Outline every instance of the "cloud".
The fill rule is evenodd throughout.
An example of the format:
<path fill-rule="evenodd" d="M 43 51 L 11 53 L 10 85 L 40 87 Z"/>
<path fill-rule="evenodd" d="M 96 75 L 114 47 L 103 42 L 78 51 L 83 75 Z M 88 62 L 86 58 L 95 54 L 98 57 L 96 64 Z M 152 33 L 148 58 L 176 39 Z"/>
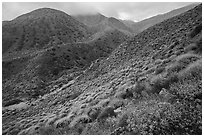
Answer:
<path fill-rule="evenodd" d="M 22 14 L 24 14 L 36 9 L 45 7 L 57 9 L 66 12 L 66 13 L 71 15 L 84 14 L 93 14 L 98 12 L 108 17 L 114 17 L 122 19 L 135 20 L 141 20 L 152 16 L 170 11 L 174 9 L 182 7 L 192 3 L 186 2 L 181 2 L 183 3 L 175 2 L 169 3 L 153 2 L 143 2 L 145 3 L 139 2 L 126 2 L 128 3 L 122 2 L 95 2 L 97 3 L 91 2 L 40 2 L 3 2 L 2 5 L 2 14 L 3 20 L 11 20 Z"/>

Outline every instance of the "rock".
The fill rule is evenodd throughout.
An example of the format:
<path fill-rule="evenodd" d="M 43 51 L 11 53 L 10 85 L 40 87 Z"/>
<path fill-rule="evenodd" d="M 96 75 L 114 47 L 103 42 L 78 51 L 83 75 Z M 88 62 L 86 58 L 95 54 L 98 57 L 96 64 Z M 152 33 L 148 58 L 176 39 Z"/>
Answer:
<path fill-rule="evenodd" d="M 120 107 L 115 110 L 113 111 L 116 113 L 120 113 L 122 111 L 122 107 Z"/>

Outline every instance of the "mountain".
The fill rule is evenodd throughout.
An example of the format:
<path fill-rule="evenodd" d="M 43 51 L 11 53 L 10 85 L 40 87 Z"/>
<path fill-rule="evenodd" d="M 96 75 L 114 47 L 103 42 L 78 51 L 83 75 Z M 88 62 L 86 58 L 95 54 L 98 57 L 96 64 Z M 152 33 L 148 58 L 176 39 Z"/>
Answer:
<path fill-rule="evenodd" d="M 137 22 L 135 22 L 131 20 L 119 20 L 122 22 L 127 26 L 132 27 L 132 25 L 133 25 Z"/>
<path fill-rule="evenodd" d="M 112 17 L 109 17 L 109 18 L 99 13 L 92 15 L 79 15 L 75 16 L 76 19 L 81 22 L 87 25 L 88 26 L 95 32 L 106 30 L 114 28 L 115 29 L 117 29 L 126 33 L 130 33 L 133 31 L 128 27 L 124 24 L 124 23 L 117 19 Z"/>
<path fill-rule="evenodd" d="M 80 135 L 148 135 L 202 135 L 202 5 L 200 4 L 194 8 L 157 24 L 132 37 L 128 38 L 120 44 L 113 44 L 120 36 L 121 31 L 115 30 L 114 35 L 111 35 L 112 31 L 105 32 L 97 32 L 86 41 L 80 42 L 75 42 L 72 47 L 70 43 L 57 45 L 51 49 L 40 53 L 31 60 L 37 63 L 38 56 L 43 55 L 42 59 L 46 59 L 47 54 L 57 58 L 57 63 L 66 64 L 60 56 L 64 53 L 65 57 L 70 50 L 73 53 L 82 54 L 79 59 L 70 59 L 83 64 L 83 60 L 84 53 L 101 44 L 101 47 L 107 46 L 106 52 L 111 47 L 116 47 L 108 55 L 93 61 L 84 69 L 68 73 L 69 69 L 57 79 L 44 86 L 36 89 L 46 93 L 29 100 L 22 100 L 24 94 L 30 90 L 22 90 L 24 89 L 21 83 L 16 85 L 8 81 L 1 85 L 13 85 L 13 87 L 7 89 L 10 93 L 10 99 L 3 90 L 2 129 L 2 134 L 15 134 L 58 135 L 66 134 L 71 135 L 75 134 Z M 10 91 L 19 88 L 16 93 L 17 98 L 13 99 Z M 30 68 L 37 67 L 32 70 L 37 70 L 40 66 L 31 62 Z M 84 44 L 90 44 L 91 48 L 80 53 L 81 49 L 90 46 Z M 114 40 L 103 41 L 108 39 L 112 36 Z M 88 53 L 90 58 L 95 56 Z M 20 79 L 12 77 L 17 81 Z M 54 66 L 53 64 L 47 63 L 49 65 Z M 98 42 L 99 38 L 103 40 Z M 44 73 L 51 69 L 47 69 Z M 22 77 L 26 81 L 28 81 Z"/>
<path fill-rule="evenodd" d="M 108 18 L 103 15 L 99 13 L 96 14 L 91 15 L 93 14 L 90 15 L 79 15 L 75 16 L 75 18 L 86 25 L 91 27 L 92 26 L 97 25 L 95 24 L 99 24 L 104 20 Z"/>
<path fill-rule="evenodd" d="M 154 16 L 150 18 L 148 18 L 133 24 L 132 23 L 130 24 L 125 24 L 128 26 L 137 34 L 150 27 L 165 20 L 178 15 L 187 11 L 193 8 L 199 4 L 192 4 L 178 9 L 176 9 L 167 13 L 162 14 Z"/>
<path fill-rule="evenodd" d="M 42 8 L 28 13 L 8 22 L 3 22 L 3 59 L 2 63 L 3 71 L 2 69 L 3 87 L 3 106 L 12 100 L 18 99 L 25 100 L 29 100 L 50 92 L 46 87 L 53 81 L 57 79 L 65 73 L 72 75 L 73 73 L 82 71 L 88 67 L 94 60 L 104 57 L 106 57 L 120 44 L 127 40 L 128 36 L 122 32 L 112 28 L 105 31 L 92 34 L 88 28 L 88 27 L 74 19 L 70 16 L 60 11 L 52 9 Z M 12 43 L 14 37 L 18 37 L 18 40 L 14 43 Z M 25 28 L 26 31 L 21 32 L 21 28 Z M 69 80 L 74 76 L 70 76 Z"/>
<path fill-rule="evenodd" d="M 2 40 L 3 47 L 2 48 L 3 54 L 6 53 L 17 52 L 23 50 L 37 49 L 41 49 L 44 47 L 49 47 L 49 44 L 54 43 L 60 43 L 74 42 L 82 40 L 88 36 L 89 34 L 87 27 L 70 16 L 63 12 L 58 10 L 46 8 L 42 8 L 23 15 L 18 17 L 11 21 L 6 21 L 2 23 L 2 31 L 3 35 Z"/>

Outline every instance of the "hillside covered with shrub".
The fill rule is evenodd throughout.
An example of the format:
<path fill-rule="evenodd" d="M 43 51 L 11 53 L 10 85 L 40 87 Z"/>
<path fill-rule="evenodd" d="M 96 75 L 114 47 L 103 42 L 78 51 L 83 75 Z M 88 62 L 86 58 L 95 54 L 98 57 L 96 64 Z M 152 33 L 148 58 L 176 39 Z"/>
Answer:
<path fill-rule="evenodd" d="M 118 35 L 107 42 L 114 43 L 113 41 L 119 41 L 118 44 L 110 44 L 105 50 L 112 48 L 111 52 L 100 58 L 92 61 L 85 69 L 69 73 L 65 72 L 57 79 L 51 82 L 49 86 L 45 85 L 45 89 L 41 91 L 50 90 L 36 99 L 25 102 L 16 99 L 5 103 L 5 107 L 12 107 L 15 109 L 3 109 L 2 116 L 2 128 L 3 134 L 38 135 L 62 135 L 66 134 L 71 135 L 202 135 L 202 4 L 177 16 L 168 19 L 149 28 L 140 33 L 121 42 L 117 38 L 123 36 L 120 31 L 114 32 Z M 73 52 L 83 47 L 85 43 L 74 43 L 77 45 L 71 46 L 62 45 L 57 48 L 53 48 L 48 51 L 42 53 L 44 59 L 47 55 L 54 54 L 58 63 L 61 61 L 65 64 L 61 57 L 58 61 L 58 52 L 60 56 L 69 49 Z M 94 50 L 94 44 L 104 46 L 108 45 L 104 42 L 93 40 L 89 41 L 90 49 L 87 51 Z M 78 51 L 77 53 L 81 55 L 79 59 L 73 60 L 79 62 L 78 65 L 83 64 L 83 57 L 90 58 L 100 55 L 97 53 L 88 57 Z M 46 70 L 40 75 L 47 74 L 49 70 Z M 106 37 L 99 38 L 103 40 L 107 38 Z M 12 106 L 10 104 L 19 104 Z M 99 52 L 104 54 L 107 52 Z M 112 36 L 111 33 L 108 38 Z"/>

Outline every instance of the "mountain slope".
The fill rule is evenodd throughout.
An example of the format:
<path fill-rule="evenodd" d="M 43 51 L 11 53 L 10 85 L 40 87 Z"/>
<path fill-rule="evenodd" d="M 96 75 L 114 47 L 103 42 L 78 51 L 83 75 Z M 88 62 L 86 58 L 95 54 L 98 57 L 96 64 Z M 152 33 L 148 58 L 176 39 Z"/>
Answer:
<path fill-rule="evenodd" d="M 59 79 L 53 83 L 49 93 L 35 100 L 26 103 L 28 106 L 19 110 L 19 105 L 11 106 L 18 108 L 11 111 L 4 108 L 2 115 L 2 128 L 3 134 L 70 134 L 91 135 L 95 134 L 128 135 L 161 135 L 202 134 L 202 60 L 202 5 L 200 5 L 178 16 L 168 19 L 149 28 L 119 45 L 109 56 L 102 59 L 94 61 L 91 66 L 70 81 L 63 82 Z M 64 75 L 64 79 L 68 79 L 68 75 Z M 14 101 L 19 102 L 19 100 Z"/>
<path fill-rule="evenodd" d="M 187 11 L 193 8 L 199 4 L 192 4 L 178 9 L 176 9 L 167 13 L 158 15 L 156 16 L 151 17 L 133 24 L 130 24 L 129 27 L 137 34 L 150 27 L 165 20 L 178 15 Z M 127 25 L 128 27 L 128 24 Z"/>
<path fill-rule="evenodd" d="M 21 97 L 21 99 L 27 100 L 30 98 L 34 98 L 49 92 L 49 90 L 43 90 L 46 88 L 46 84 L 52 81 L 57 79 L 65 73 L 70 75 L 75 72 L 80 71 L 86 68 L 90 65 L 92 61 L 102 57 L 107 57 L 118 45 L 126 40 L 129 37 L 117 30 L 112 30 L 101 33 L 98 37 L 94 36 L 90 41 L 83 42 L 79 42 L 64 44 L 56 44 L 51 47 L 37 51 L 32 54 L 25 55 L 11 60 L 3 60 L 3 70 L 2 74 L 3 80 L 3 104 L 10 100 Z"/>
<path fill-rule="evenodd" d="M 132 31 L 132 30 L 119 20 L 115 18 L 111 17 L 110 18 L 106 17 L 105 16 L 98 13 L 94 15 L 81 15 L 75 16 L 76 19 L 81 22 L 85 24 L 91 28 L 94 32 L 97 32 L 110 29 L 117 29 L 124 32 L 129 33 L 133 32 Z"/>
<path fill-rule="evenodd" d="M 54 43 L 65 42 L 63 43 L 70 42 L 74 42 L 79 41 L 88 36 L 88 31 L 86 26 L 65 13 L 61 11 L 56 10 L 47 8 L 42 8 L 23 15 L 18 17 L 15 20 L 3 22 L 2 30 L 3 36 L 2 43 L 3 41 L 3 48 L 2 46 L 3 53 L 7 52 L 14 52 L 24 50 L 38 49 L 42 49 L 43 47 L 48 46 L 49 48 L 49 44 Z"/>

